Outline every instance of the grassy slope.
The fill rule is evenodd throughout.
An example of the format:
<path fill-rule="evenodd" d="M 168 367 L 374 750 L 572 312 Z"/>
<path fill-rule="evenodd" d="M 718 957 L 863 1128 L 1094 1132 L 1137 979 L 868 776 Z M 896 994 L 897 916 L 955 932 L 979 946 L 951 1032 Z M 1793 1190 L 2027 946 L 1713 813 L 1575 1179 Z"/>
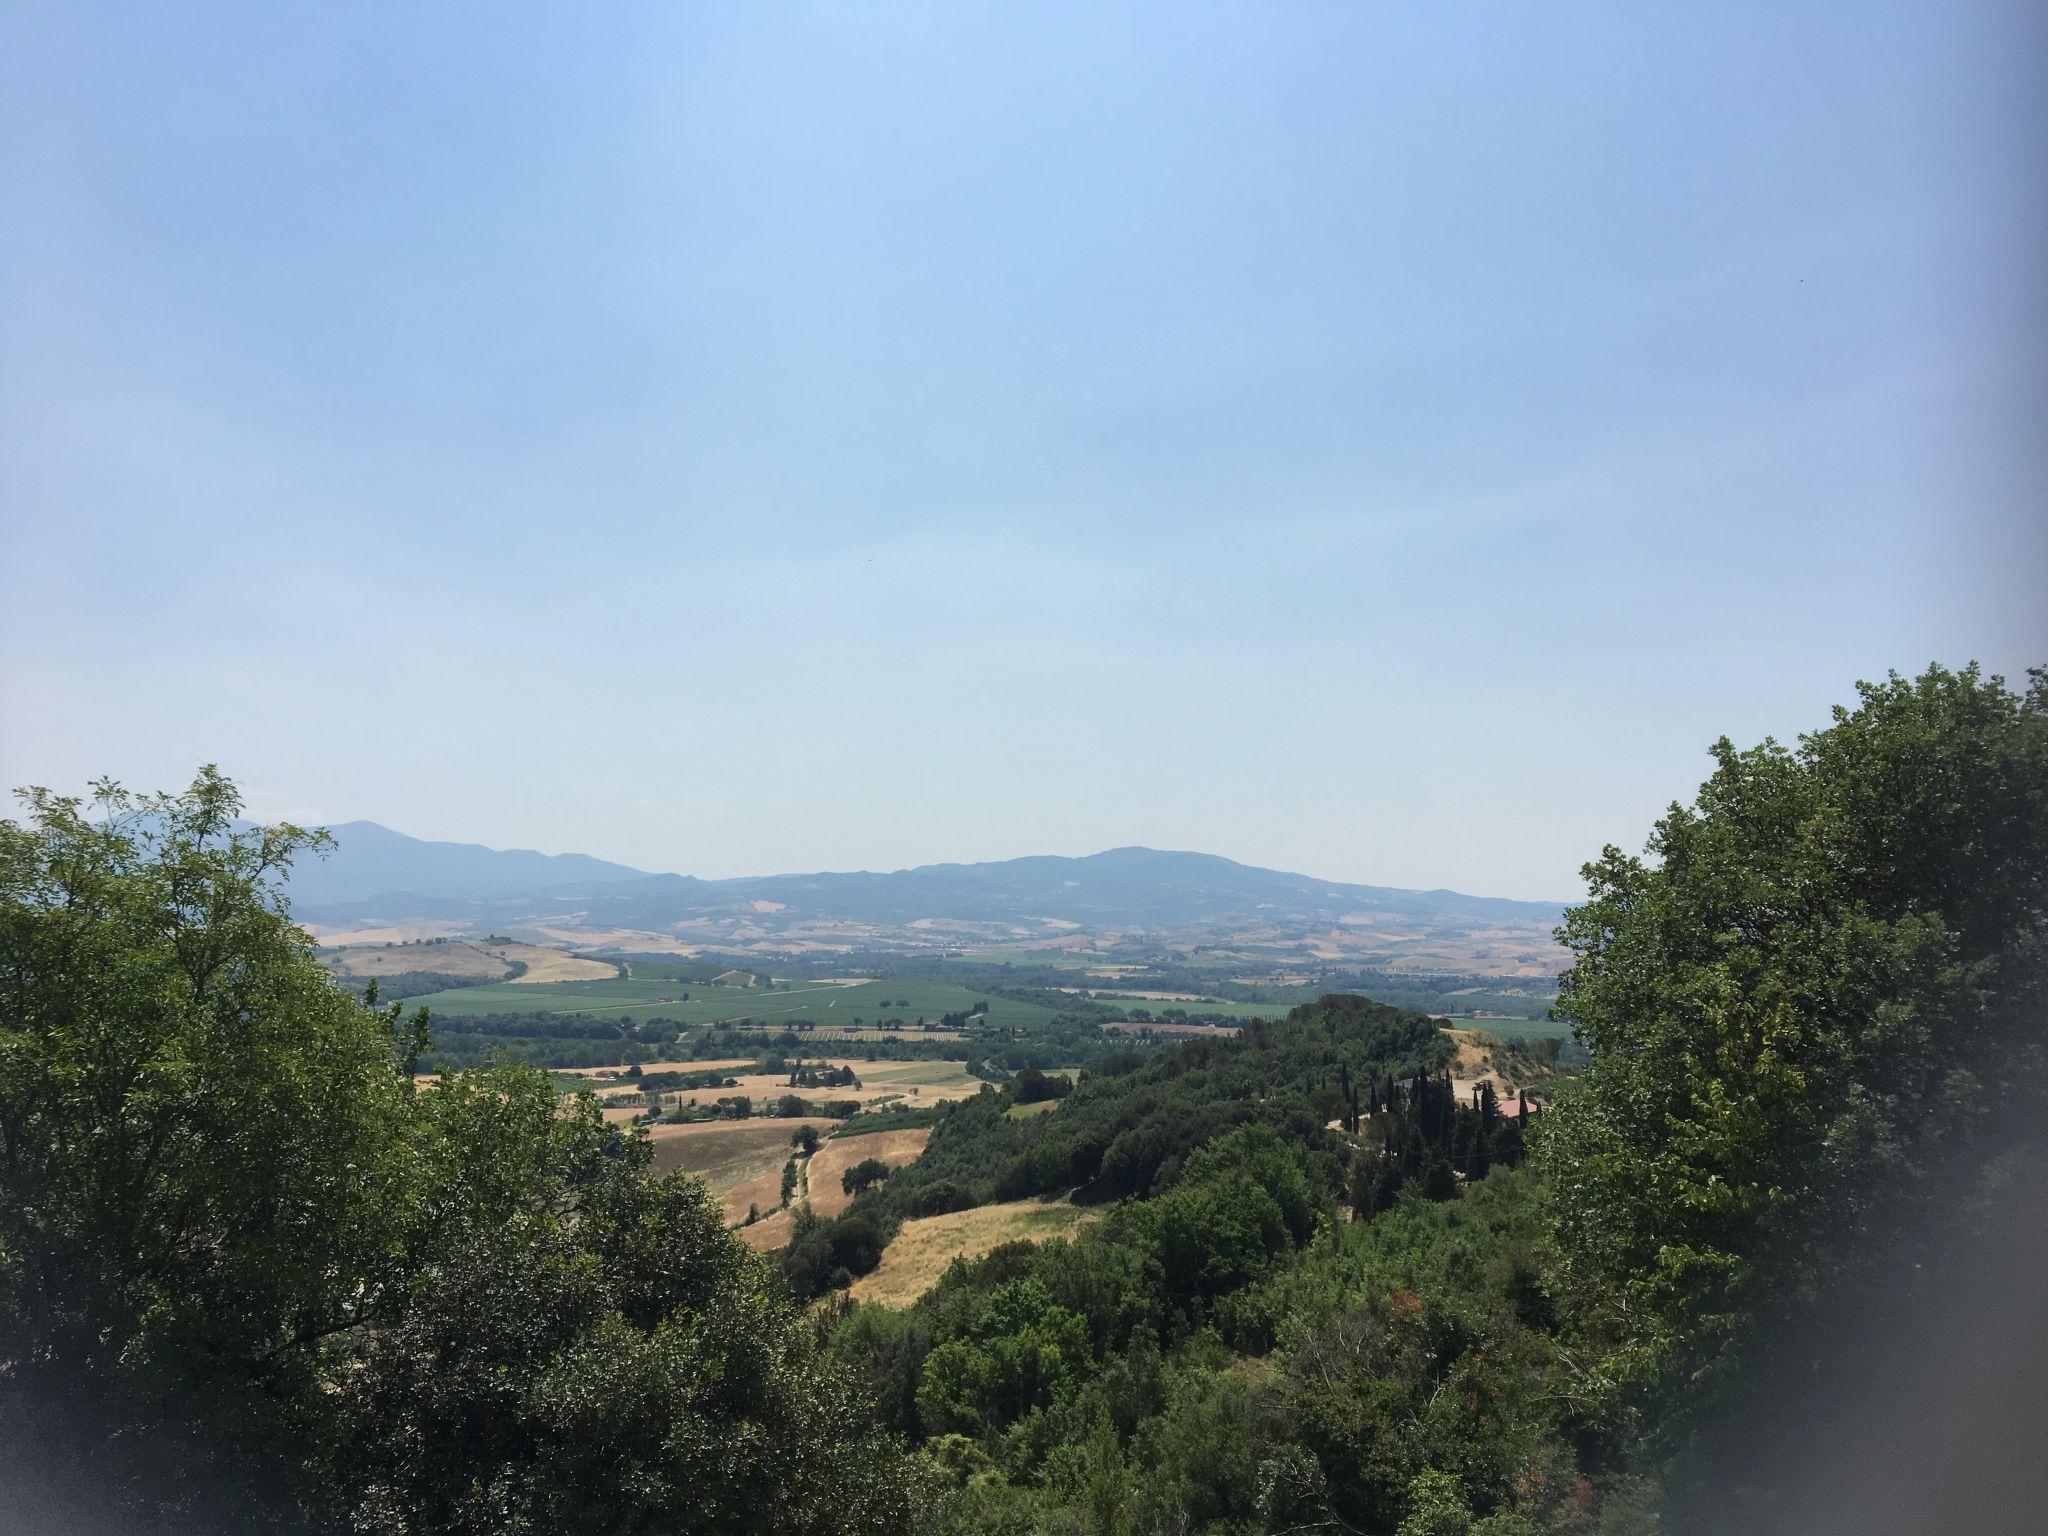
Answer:
<path fill-rule="evenodd" d="M 894 1307 L 909 1306 L 932 1287 L 956 1258 L 977 1258 L 1007 1242 L 1065 1237 L 1101 1214 L 1100 1210 L 1026 1199 L 905 1222 L 875 1271 L 856 1280 L 850 1293 L 854 1299 Z"/>
<path fill-rule="evenodd" d="M 741 1221 L 750 1202 L 769 1210 L 777 1203 L 781 1169 L 792 1153 L 790 1138 L 798 1127 L 809 1124 L 824 1136 L 839 1123 L 825 1118 L 780 1120 L 718 1121 L 656 1127 L 653 1132 L 655 1172 L 662 1173 L 682 1169 L 699 1175 L 725 1203 L 728 1223 Z"/>

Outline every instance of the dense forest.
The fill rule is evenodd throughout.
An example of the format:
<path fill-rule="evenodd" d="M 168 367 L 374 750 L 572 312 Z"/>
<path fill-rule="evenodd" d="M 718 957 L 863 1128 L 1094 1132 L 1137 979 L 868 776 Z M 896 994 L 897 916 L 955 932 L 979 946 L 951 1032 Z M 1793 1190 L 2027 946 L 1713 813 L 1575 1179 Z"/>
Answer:
<path fill-rule="evenodd" d="M 292 827 L 237 831 L 237 791 L 212 769 L 176 796 L 27 794 L 24 820 L 0 825 L 0 1440 L 15 1504 L 45 1529 L 1142 1533 L 1338 1532 L 1462 1536 L 1802 1529 L 1775 1444 L 1830 1420 L 1859 1297 L 1939 1303 L 1892 1278 L 2003 1223 L 2015 1189 L 2038 1201 L 2048 968 L 2048 674 L 2021 696 L 1973 669 L 1864 686 L 1857 706 L 1793 745 L 1717 746 L 1708 783 L 1657 823 L 1644 856 L 1604 850 L 1561 934 L 1573 957 L 1557 1004 L 1589 1060 L 1533 1113 L 1451 1090 L 1436 1021 L 1387 1003 L 1332 994 L 1227 1037 L 1134 1048 L 1074 1013 L 1075 1051 L 1036 1039 L 978 1096 L 932 1111 L 925 1155 L 893 1173 L 862 1163 L 837 1220 L 803 1219 L 780 1257 L 748 1253 L 695 1179 L 650 1176 L 648 1142 L 516 1061 L 419 1080 L 414 1069 L 457 1035 L 402 1004 L 369 1007 L 326 974 L 276 892 L 275 871 L 319 837 Z M 910 1220 L 1021 1199 L 1072 1201 L 1091 1217 L 1072 1240 L 998 1247 L 899 1310 L 848 1295 Z"/>

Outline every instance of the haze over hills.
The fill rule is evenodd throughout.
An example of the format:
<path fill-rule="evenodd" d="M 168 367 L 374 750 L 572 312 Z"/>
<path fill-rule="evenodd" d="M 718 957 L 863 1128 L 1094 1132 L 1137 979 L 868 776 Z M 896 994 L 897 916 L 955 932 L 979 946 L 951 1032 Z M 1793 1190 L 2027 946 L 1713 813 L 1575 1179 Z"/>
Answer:
<path fill-rule="evenodd" d="M 644 871 L 579 854 L 548 855 L 529 850 L 495 850 L 479 845 L 417 839 L 363 819 L 329 827 L 338 847 L 328 858 L 302 858 L 288 882 L 296 906 L 312 908 L 393 898 L 405 894 L 441 899 L 486 899 L 530 896 L 646 877 Z"/>
<path fill-rule="evenodd" d="M 1251 866 L 1212 854 L 1122 847 L 1083 857 L 1033 856 L 992 862 L 938 864 L 887 872 L 824 872 L 705 880 L 686 875 L 649 873 L 604 860 L 419 840 L 366 821 L 334 826 L 337 851 L 292 873 L 295 915 L 333 941 L 346 942 L 348 930 L 417 919 L 455 926 L 527 927 L 556 942 L 633 946 L 635 942 L 740 950 L 951 944 L 1060 946 L 1082 935 L 1143 933 L 1211 947 L 1229 940 L 1264 950 L 1278 945 L 1326 961 L 1413 949 L 1423 963 L 1448 940 L 1460 951 L 1443 964 L 1467 964 L 1476 940 L 1505 939 L 1524 971 L 1563 914 L 1560 904 L 1336 882 Z"/>

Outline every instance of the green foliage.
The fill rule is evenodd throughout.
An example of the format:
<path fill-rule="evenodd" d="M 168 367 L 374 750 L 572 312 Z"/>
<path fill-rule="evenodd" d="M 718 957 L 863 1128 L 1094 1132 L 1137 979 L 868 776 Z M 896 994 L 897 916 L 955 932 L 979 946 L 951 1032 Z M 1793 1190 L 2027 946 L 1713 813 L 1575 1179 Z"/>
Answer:
<path fill-rule="evenodd" d="M 1034 1068 L 1027 1067 L 1018 1072 L 1008 1086 L 1011 1099 L 1014 1104 L 1030 1104 L 1065 1098 L 1072 1091 L 1072 1080 L 1061 1074 L 1047 1075 Z"/>
<path fill-rule="evenodd" d="M 1308 1149 L 1282 1141 L 1269 1127 L 1252 1125 L 1201 1147 L 1191 1156 L 1175 1186 L 1156 1199 L 1135 1206 L 1124 1219 L 1125 1228 L 1147 1249 L 1147 1274 L 1155 1295 L 1189 1314 L 1261 1277 L 1273 1263 L 1309 1238 L 1329 1198 L 1319 1186 Z"/>
<path fill-rule="evenodd" d="M 880 1197 L 901 1212 L 919 1187 L 984 1197 L 1072 1186 L 1120 1205 L 1070 1242 L 1011 1247 L 955 1268 L 909 1313 L 842 1308 L 833 1348 L 865 1373 L 870 1396 L 954 1487 L 934 1520 L 955 1531 L 1355 1531 L 1387 1536 L 1500 1536 L 1657 1530 L 1667 1451 L 1719 1397 L 1771 1412 L 1766 1382 L 1821 1379 L 1825 1350 L 1800 1355 L 1786 1322 L 1839 1290 L 1866 1250 L 1919 1204 L 1948 1197 L 1953 1160 L 1992 1147 L 2001 1114 L 2038 1091 L 2048 790 L 2043 687 L 2024 702 L 1974 675 L 1935 672 L 1911 685 L 1893 679 L 1796 751 L 1727 749 L 1696 810 L 1673 811 L 1644 862 L 1609 853 L 1566 931 L 1580 959 L 1562 994 L 1595 1066 L 1530 1125 L 1454 1094 L 1428 1030 L 1404 1039 L 1383 1011 L 1336 998 L 1242 1037 L 1098 1059 L 1055 1113 L 1019 1120 L 992 1091 L 945 1114 L 925 1158 Z M 1499 1053 L 1496 1064 L 1548 1080 L 1563 1053 Z M 1336 1155 L 1346 1156 L 1356 1220 L 1331 1219 Z M 1787 1352 L 1788 1368 L 1759 1376 L 1758 1339 Z M 1520 1163 L 1524 1129 L 1544 1142 L 1541 1168 Z M 1006 1329 L 1037 1352 L 1004 1357 Z"/>
<path fill-rule="evenodd" d="M 28 824 L 0 823 L 0 1429 L 15 1445 L 34 1435 L 54 1470 L 89 1468 L 110 1519 L 148 1523 L 157 1509 L 217 1504 L 260 1528 L 348 1523 L 357 1531 L 896 1530 L 908 1519 L 900 1460 L 872 1432 L 758 1262 L 723 1230 L 720 1213 L 696 1180 L 648 1178 L 649 1144 L 605 1125 L 588 1095 L 565 1114 L 545 1077 L 516 1068 L 416 1089 L 410 1066 L 425 1042 L 418 1017 L 363 1008 L 324 973 L 275 892 L 275 874 L 311 838 L 290 827 L 238 833 L 234 787 L 208 769 L 185 795 L 136 799 L 104 784 L 95 805 L 31 792 Z"/>
<path fill-rule="evenodd" d="M 1006 1426 L 1064 1397 L 1094 1365 L 1086 1328 L 1079 1316 L 1055 1303 L 1043 1285 L 1032 1278 L 1000 1285 L 989 1297 L 971 1328 L 934 1349 L 925 1361 L 916 1401 L 921 1420 L 935 1433 L 978 1433 Z"/>
<path fill-rule="evenodd" d="M 877 1159 L 868 1158 L 846 1169 L 842 1175 L 842 1193 L 858 1196 L 874 1186 L 887 1180 L 891 1172 L 890 1165 Z"/>
<path fill-rule="evenodd" d="M 1594 1058 L 1583 1084 L 1537 1126 L 1543 1160 L 1558 1191 L 1559 1238 L 1595 1344 L 1584 1387 L 1610 1407 L 1616 1427 L 1667 1445 L 1769 1322 L 1799 1313 L 1854 1269 L 1868 1236 L 1947 1188 L 1937 1174 L 1978 1128 L 2041 1088 L 2048 929 L 2048 691 L 2039 672 L 2025 700 L 1975 672 L 1933 669 L 1917 680 L 1863 686 L 1859 707 L 1792 748 L 1714 746 L 1715 769 L 1693 808 L 1675 807 L 1657 826 L 1646 861 L 1609 849 L 1586 870 L 1592 899 L 1570 913 L 1563 935 L 1577 957 L 1559 1002 Z"/>

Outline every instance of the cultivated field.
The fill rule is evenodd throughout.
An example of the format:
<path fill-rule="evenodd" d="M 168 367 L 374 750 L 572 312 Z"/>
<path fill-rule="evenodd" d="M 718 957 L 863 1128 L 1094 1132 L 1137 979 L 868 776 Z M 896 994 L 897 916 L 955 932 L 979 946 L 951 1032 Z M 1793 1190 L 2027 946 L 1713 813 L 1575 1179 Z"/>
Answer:
<path fill-rule="evenodd" d="M 931 1133 L 929 1128 L 915 1128 L 828 1139 L 809 1160 L 809 1202 L 814 1213 L 822 1217 L 837 1216 L 851 1204 L 851 1197 L 844 1191 L 843 1178 L 847 1170 L 868 1159 L 879 1160 L 894 1169 L 915 1161 L 922 1153 Z"/>
<path fill-rule="evenodd" d="M 974 1096 L 984 1084 L 967 1073 L 965 1061 L 862 1061 L 846 1058 L 804 1057 L 807 1066 L 851 1069 L 861 1085 L 857 1088 L 791 1088 L 788 1071 L 735 1076 L 735 1086 L 699 1089 L 664 1095 L 665 1104 L 710 1106 L 720 1098 L 743 1094 L 754 1100 L 757 1108 L 792 1093 L 807 1100 L 854 1098 L 865 1105 L 899 1098 L 910 1104 L 931 1104 Z M 694 1070 L 697 1063 L 664 1064 L 663 1069 Z"/>
<path fill-rule="evenodd" d="M 508 962 L 524 962 L 529 968 L 507 985 L 529 986 L 568 982 L 585 982 L 617 979 L 617 968 L 610 963 L 582 958 L 557 949 L 527 944 L 517 943 L 491 947 L 491 952 L 500 955 Z"/>
<path fill-rule="evenodd" d="M 1027 1199 L 909 1221 L 884 1251 L 877 1269 L 853 1282 L 851 1297 L 892 1307 L 908 1307 L 934 1285 L 955 1258 L 979 1258 L 1001 1244 L 1022 1240 L 1038 1241 L 1069 1235 L 1101 1214 L 1099 1209 Z"/>
<path fill-rule="evenodd" d="M 588 1087 L 630 1087 L 633 1080 L 627 1079 L 627 1064 L 605 1066 L 550 1068 L 551 1075 L 589 1079 Z M 654 1063 L 643 1066 L 643 1071 L 693 1071 L 732 1070 L 755 1065 L 756 1057 L 742 1057 Z"/>
<path fill-rule="evenodd" d="M 821 1032 L 873 1029 L 879 1020 L 900 1019 L 909 1027 L 921 1016 L 935 1025 L 944 1014 L 965 1012 L 978 1001 L 988 1001 L 990 1022 L 999 1027 L 1028 1027 L 1050 1021 L 1053 1008 L 983 995 L 965 987 L 933 982 L 806 982 L 773 991 L 637 978 L 551 984 L 531 982 L 463 988 L 410 999 L 442 1017 L 468 1017 L 496 1013 L 542 1012 L 644 1020 L 658 1016 L 688 1027 L 750 1020 L 764 1028 L 779 1028 L 796 1021 L 810 1021 Z M 905 1029 L 907 1038 L 922 1038 L 914 1028 Z"/>
<path fill-rule="evenodd" d="M 789 1139 L 800 1126 L 810 1125 L 823 1137 L 840 1123 L 828 1118 L 714 1121 L 677 1125 L 657 1125 L 649 1131 L 654 1146 L 653 1167 L 657 1174 L 683 1169 L 702 1177 L 724 1203 L 728 1224 L 741 1222 L 751 1202 L 767 1213 L 778 1205 L 781 1170 L 793 1152 Z"/>
<path fill-rule="evenodd" d="M 1571 1032 L 1569 1024 L 1546 1020 L 1489 1016 L 1474 1018 L 1458 1018 L 1451 1021 L 1461 1028 L 1483 1031 L 1504 1039 L 1527 1040 L 1550 1038 L 1568 1038 Z"/>
<path fill-rule="evenodd" d="M 324 952 L 320 959 L 339 974 L 363 979 L 412 972 L 426 972 L 458 978 L 505 978 L 517 963 L 527 967 L 521 975 L 503 983 L 509 987 L 616 979 L 617 971 L 612 964 L 584 959 L 552 947 L 523 943 L 490 944 L 482 941 L 449 939 L 422 942 L 358 943 Z"/>
<path fill-rule="evenodd" d="M 502 977 L 511 969 L 508 961 L 472 942 L 451 940 L 438 942 L 377 944 L 326 951 L 321 956 L 322 963 L 339 974 L 360 978 L 380 977 L 409 972 L 429 972 L 457 977 Z"/>
<path fill-rule="evenodd" d="M 822 1027 L 805 1033 L 804 1040 L 821 1045 L 838 1044 L 855 1044 L 883 1040 L 960 1040 L 966 1036 L 958 1029 L 929 1028 L 919 1029 L 913 1026 L 900 1029 L 880 1028 L 839 1029 Z"/>

